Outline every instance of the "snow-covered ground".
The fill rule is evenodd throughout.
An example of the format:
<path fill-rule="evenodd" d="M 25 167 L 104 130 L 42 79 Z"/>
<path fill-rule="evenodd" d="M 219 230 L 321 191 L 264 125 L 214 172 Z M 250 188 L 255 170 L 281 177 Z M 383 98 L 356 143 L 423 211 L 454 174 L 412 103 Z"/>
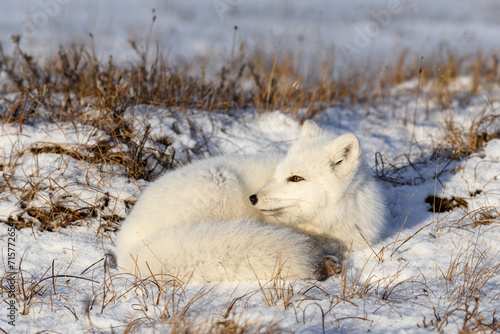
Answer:
<path fill-rule="evenodd" d="M 436 150 L 443 143 L 444 121 L 451 118 L 464 129 L 485 115 L 500 118 L 498 95 L 481 92 L 464 105 L 454 102 L 446 111 L 436 107 L 432 100 L 407 92 L 416 86 L 411 80 L 397 87 L 384 105 L 362 104 L 333 106 L 318 116 L 319 124 L 339 132 L 353 132 L 359 137 L 366 157 L 385 190 L 388 220 L 382 240 L 370 249 L 349 253 L 343 275 L 323 282 L 238 282 L 202 285 L 172 286 L 119 273 L 113 262 L 115 232 L 119 224 L 108 217 L 123 218 L 147 181 L 129 179 L 123 169 L 116 166 L 92 163 L 54 150 L 38 150 L 41 146 L 82 150 L 93 147 L 107 135 L 87 124 L 71 123 L 1 124 L 0 131 L 0 221 L 35 221 L 35 227 L 16 230 L 0 222 L 0 244 L 4 266 L 0 312 L 0 328 L 8 332 L 123 332 L 127 326 L 140 332 L 167 332 L 174 327 L 199 329 L 200 333 L 212 328 L 249 327 L 249 332 L 272 330 L 303 333 L 330 332 L 412 333 L 439 330 L 453 334 L 466 326 L 496 322 L 497 331 L 500 300 L 500 139 L 494 139 L 469 157 L 453 161 L 445 150 Z M 117 1 L 26 0 L 3 3 L 0 15 L 0 40 L 6 53 L 11 47 L 10 34 L 21 34 L 23 49 L 40 56 L 57 52 L 59 44 L 82 41 L 88 44 L 92 32 L 98 57 L 110 54 L 121 60 L 135 60 L 126 39 L 156 41 L 172 58 L 232 52 L 234 25 L 238 25 L 236 39 L 272 52 L 281 47 L 311 57 L 333 48 L 340 65 L 372 59 L 375 67 L 407 47 L 416 55 L 427 55 L 447 47 L 463 52 L 498 51 L 500 4 L 496 1 L 295 1 L 198 0 L 184 1 Z M 141 105 L 129 108 L 126 116 L 137 130 L 151 126 L 151 138 L 171 137 L 179 160 L 210 155 L 285 151 L 300 131 L 299 117 L 277 111 L 260 115 L 255 110 L 238 111 L 238 117 L 199 110 L 176 113 L 161 107 Z M 36 210 L 65 207 L 85 214 L 85 219 L 67 223 L 74 226 L 41 232 Z M 433 196 L 458 200 L 459 207 L 451 211 L 433 214 L 426 200 Z M 486 129 L 490 134 L 499 131 L 498 121 Z M 10 96 L 0 96 L 0 110 L 5 107 Z M 469 79 L 458 78 L 457 91 Z M 15 297 L 9 295 L 10 283 L 17 289 Z M 65 219 L 65 211 L 52 219 Z M 150 139 L 145 145 L 157 147 Z M 151 30 L 152 15 L 157 17 Z"/>
<path fill-rule="evenodd" d="M 48 330 L 60 332 L 82 332 L 91 328 L 106 331 L 121 331 L 130 323 L 135 323 L 143 331 L 164 331 L 177 321 L 190 326 L 207 326 L 218 321 L 230 321 L 256 329 L 273 325 L 286 331 L 315 332 L 338 330 L 345 332 L 368 331 L 382 333 L 424 330 L 425 325 L 455 333 L 463 324 L 466 311 L 472 312 L 476 306 L 486 322 L 494 321 L 494 311 L 500 303 L 500 234 L 498 217 L 500 202 L 500 139 L 491 140 L 482 150 L 463 160 L 451 161 L 445 156 L 433 155 L 434 146 L 443 136 L 438 125 L 445 115 L 437 113 L 426 116 L 423 109 L 417 109 L 415 122 L 405 122 L 407 108 L 399 107 L 385 113 L 377 107 L 358 114 L 341 107 L 328 109 L 318 121 L 321 125 L 341 132 L 352 131 L 358 135 L 370 165 L 388 181 L 382 181 L 387 202 L 388 219 L 383 239 L 371 249 L 350 253 L 344 277 L 333 277 L 324 282 L 286 282 L 268 291 L 273 281 L 262 288 L 257 282 L 192 285 L 181 288 L 163 287 L 119 273 L 112 263 L 114 228 L 103 229 L 103 214 L 126 216 L 126 202 L 134 199 L 147 182 L 130 182 L 121 170 L 104 170 L 68 156 L 51 153 L 35 153 L 31 148 L 49 143 L 88 146 L 100 139 L 98 131 L 74 124 L 23 126 L 4 124 L 1 130 L 2 164 L 16 167 L 3 171 L 14 190 L 2 192 L 0 218 L 4 221 L 22 211 L 22 198 L 34 184 L 37 190 L 29 205 L 71 204 L 81 208 L 108 201 L 98 217 L 88 217 L 78 226 L 50 232 L 28 227 L 15 232 L 15 265 L 22 259 L 22 274 L 16 275 L 14 281 L 25 289 L 16 316 L 16 329 L 29 332 Z M 150 123 L 152 138 L 162 135 L 173 136 L 176 152 L 209 151 L 213 154 L 236 154 L 285 150 L 298 133 L 300 126 L 294 118 L 278 111 L 258 116 L 252 112 L 244 113 L 238 118 L 192 110 L 189 124 L 184 116 L 172 116 L 169 110 L 144 105 L 129 110 L 128 117 L 134 118 L 139 127 Z M 463 198 L 467 206 L 446 213 L 432 213 L 425 198 L 432 196 Z M 469 122 L 481 116 L 481 110 L 498 115 L 499 104 L 487 105 L 479 99 L 465 110 L 456 109 L 460 122 Z M 0 224 L 0 232 L 4 261 L 7 265 L 8 224 Z M 7 306 L 3 306 L 0 328 L 7 329 Z M 182 320 L 176 320 L 185 308 Z M 485 221 L 488 214 L 494 219 Z M 222 318 L 229 308 L 229 316 Z"/>

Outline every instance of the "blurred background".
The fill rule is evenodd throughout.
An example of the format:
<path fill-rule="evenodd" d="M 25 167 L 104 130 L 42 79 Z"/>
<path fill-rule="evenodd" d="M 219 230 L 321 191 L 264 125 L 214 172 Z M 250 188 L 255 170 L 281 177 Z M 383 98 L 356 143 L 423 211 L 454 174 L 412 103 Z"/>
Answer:
<path fill-rule="evenodd" d="M 488 55 L 499 50 L 500 32 L 500 2 L 496 0 L 487 1 L 451 0 L 436 1 L 372 0 L 341 1 L 337 0 L 278 0 L 274 1 L 260 0 L 145 0 L 141 1 L 105 0 L 31 0 L 9 1 L 3 0 L 0 9 L 0 41 L 6 54 L 14 47 L 11 35 L 20 35 L 22 51 L 42 57 L 56 54 L 60 46 L 64 48 L 76 43 L 91 46 L 99 59 L 106 59 L 110 54 L 118 61 L 131 61 L 137 58 L 137 53 L 132 49 L 130 40 L 142 51 L 161 52 L 170 61 L 227 58 L 244 47 L 271 53 L 282 50 L 293 54 L 306 65 L 320 57 L 330 57 L 336 67 L 364 65 L 368 62 L 378 64 L 390 62 L 404 50 L 411 56 L 418 57 L 447 52 L 461 54 L 481 52 Z"/>

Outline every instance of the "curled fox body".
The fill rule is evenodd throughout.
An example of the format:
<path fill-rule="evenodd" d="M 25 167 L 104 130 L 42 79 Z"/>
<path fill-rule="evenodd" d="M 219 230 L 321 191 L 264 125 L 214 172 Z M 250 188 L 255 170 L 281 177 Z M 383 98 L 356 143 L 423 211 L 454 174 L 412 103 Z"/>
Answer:
<path fill-rule="evenodd" d="M 249 280 L 265 280 L 280 275 L 293 279 L 325 279 L 340 271 L 343 248 L 360 248 L 378 240 L 383 224 L 383 205 L 379 188 L 362 158 L 359 142 L 353 134 L 337 136 L 311 122 L 306 122 L 297 141 L 293 143 L 286 155 L 221 156 L 195 162 L 165 174 L 146 189 L 123 224 L 118 236 L 116 253 L 119 267 L 124 271 L 146 276 L 159 274 L 172 275 L 191 282 L 211 282 Z"/>

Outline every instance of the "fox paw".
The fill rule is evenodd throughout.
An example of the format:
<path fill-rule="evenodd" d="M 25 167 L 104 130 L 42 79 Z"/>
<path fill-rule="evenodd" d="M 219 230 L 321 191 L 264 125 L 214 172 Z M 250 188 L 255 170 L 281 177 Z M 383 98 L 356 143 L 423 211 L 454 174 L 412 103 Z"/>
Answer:
<path fill-rule="evenodd" d="M 334 275 L 336 275 L 340 274 L 342 270 L 342 266 L 341 261 L 339 261 L 337 257 L 329 255 L 327 255 L 323 257 L 323 261 L 319 264 L 319 269 L 316 274 L 315 278 L 320 281 L 323 281 Z"/>

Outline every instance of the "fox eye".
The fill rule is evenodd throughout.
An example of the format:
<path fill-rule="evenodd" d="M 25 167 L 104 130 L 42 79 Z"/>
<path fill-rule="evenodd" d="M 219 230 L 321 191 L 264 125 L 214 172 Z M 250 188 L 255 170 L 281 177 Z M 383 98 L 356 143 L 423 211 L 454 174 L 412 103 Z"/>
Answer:
<path fill-rule="evenodd" d="M 337 168 L 335 167 L 341 165 L 343 163 L 344 159 L 341 159 L 335 162 L 332 162 L 330 166 L 331 166 L 332 170 L 333 169 Z"/>
<path fill-rule="evenodd" d="M 290 177 L 289 176 L 288 181 L 293 182 L 299 182 L 304 180 L 304 178 L 300 176 L 295 175 Z"/>

